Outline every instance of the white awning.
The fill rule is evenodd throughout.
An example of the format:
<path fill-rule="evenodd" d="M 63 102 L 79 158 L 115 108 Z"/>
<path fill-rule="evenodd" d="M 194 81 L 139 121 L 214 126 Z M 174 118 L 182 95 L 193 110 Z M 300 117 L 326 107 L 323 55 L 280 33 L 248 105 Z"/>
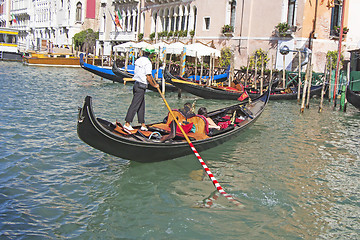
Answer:
<path fill-rule="evenodd" d="M 194 57 L 197 56 L 197 57 L 206 56 L 210 56 L 210 54 L 215 54 L 216 57 L 220 57 L 221 55 L 221 54 L 220 50 L 219 50 L 212 48 L 200 43 L 193 43 L 195 44 L 186 45 L 186 55 Z"/>

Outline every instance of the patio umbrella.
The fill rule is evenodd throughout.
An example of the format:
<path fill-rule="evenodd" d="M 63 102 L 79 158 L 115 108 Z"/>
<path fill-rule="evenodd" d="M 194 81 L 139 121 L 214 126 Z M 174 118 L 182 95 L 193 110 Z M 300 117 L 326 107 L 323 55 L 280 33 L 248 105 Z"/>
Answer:
<path fill-rule="evenodd" d="M 195 43 L 186 46 L 186 54 L 193 57 L 210 56 L 210 54 L 215 54 L 216 57 L 220 57 L 221 56 L 221 52 L 219 50 L 212 48 L 200 43 Z"/>
<path fill-rule="evenodd" d="M 130 48 L 130 47 L 135 45 L 135 42 L 134 42 L 128 41 L 130 42 L 127 42 L 117 45 L 113 47 L 114 51 L 119 52 L 127 52 Z"/>
<path fill-rule="evenodd" d="M 183 50 L 184 46 L 184 44 L 180 42 L 174 42 L 176 43 L 169 44 L 166 48 L 166 52 L 170 54 L 181 54 Z"/>

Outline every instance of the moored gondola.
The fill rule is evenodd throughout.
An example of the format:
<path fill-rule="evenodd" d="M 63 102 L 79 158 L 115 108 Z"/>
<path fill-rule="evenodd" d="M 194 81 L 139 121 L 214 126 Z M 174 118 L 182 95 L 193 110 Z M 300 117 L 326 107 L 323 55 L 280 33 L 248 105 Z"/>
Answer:
<path fill-rule="evenodd" d="M 163 161 L 173 159 L 191 154 L 192 152 L 183 135 L 179 132 L 171 119 L 172 115 L 168 116 L 166 123 L 162 122 L 147 125 L 149 131 L 141 131 L 138 127 L 134 127 L 135 130 L 130 132 L 126 130 L 118 123 L 113 123 L 109 121 L 95 117 L 92 106 L 92 98 L 87 95 L 83 107 L 79 109 L 77 128 L 77 132 L 80 139 L 89 145 L 101 151 L 121 158 L 144 163 Z M 175 111 L 178 121 L 185 121 L 192 126 L 191 130 L 187 134 L 196 148 L 199 152 L 212 148 L 232 139 L 237 136 L 244 130 L 255 122 L 260 116 L 264 110 L 269 98 L 270 88 L 262 96 L 247 104 L 238 104 L 224 108 L 219 109 L 208 113 L 208 117 L 210 117 L 223 128 L 219 130 L 208 131 L 208 122 L 202 115 L 198 115 L 185 119 L 181 112 Z M 195 131 L 193 130 L 195 125 Z"/>
<path fill-rule="evenodd" d="M 193 82 L 183 79 L 180 77 L 176 77 L 167 71 L 164 72 L 164 77 L 167 82 L 185 91 L 197 96 L 208 99 L 215 99 L 234 100 L 238 100 L 243 93 L 235 89 L 228 90 L 230 89 L 228 88 L 214 87 Z"/>
<path fill-rule="evenodd" d="M 208 99 L 238 100 L 242 96 L 244 92 L 234 88 L 204 85 L 196 83 L 183 79 L 180 77 L 176 77 L 165 71 L 164 77 L 166 81 L 176 86 L 181 89 L 190 93 L 197 96 Z M 297 88 L 290 88 L 286 90 L 279 90 L 273 89 L 270 95 L 270 100 L 284 100 L 297 99 Z M 310 91 L 312 96 L 321 94 L 322 85 L 315 85 L 317 86 L 312 86 Z M 260 96 L 260 93 L 252 92 L 250 91 L 246 93 L 252 98 L 256 98 Z"/>
<path fill-rule="evenodd" d="M 112 81 L 115 82 L 124 83 L 123 78 L 127 76 L 120 77 L 122 76 L 118 76 L 113 73 L 112 69 L 101 67 L 96 66 L 91 64 L 85 63 L 83 57 L 83 53 L 81 53 L 80 56 L 80 66 L 84 69 L 99 76 Z M 126 77 L 130 77 L 130 74 L 129 76 Z"/>
<path fill-rule="evenodd" d="M 348 84 L 346 91 L 346 97 L 347 101 L 357 108 L 359 111 L 360 109 L 360 94 L 357 93 L 351 90 L 349 85 Z"/>
<path fill-rule="evenodd" d="M 290 87 L 292 88 L 282 89 L 273 89 L 273 90 L 270 95 L 270 100 L 292 100 L 297 99 L 298 94 L 298 90 L 297 87 Z M 321 96 L 322 86 L 323 85 L 315 85 L 310 87 L 310 95 L 311 97 L 316 96 Z M 251 91 L 248 93 L 251 98 L 256 97 L 260 95 L 259 93 L 252 93 Z M 302 88 L 300 91 L 300 96 L 302 96 Z"/>

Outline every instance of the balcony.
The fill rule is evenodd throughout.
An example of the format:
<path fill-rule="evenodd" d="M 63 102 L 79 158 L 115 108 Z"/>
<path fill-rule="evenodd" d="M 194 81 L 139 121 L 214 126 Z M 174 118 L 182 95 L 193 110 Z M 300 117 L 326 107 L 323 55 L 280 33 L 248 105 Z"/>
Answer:
<path fill-rule="evenodd" d="M 134 32 L 116 31 L 114 31 L 110 33 L 110 40 L 115 41 L 137 41 L 137 34 Z"/>
<path fill-rule="evenodd" d="M 124 4 L 129 3 L 137 3 L 141 0 L 113 0 L 114 3 Z"/>
<path fill-rule="evenodd" d="M 181 0 L 145 0 L 146 3 L 150 3 L 159 4 L 168 3 L 180 1 Z"/>

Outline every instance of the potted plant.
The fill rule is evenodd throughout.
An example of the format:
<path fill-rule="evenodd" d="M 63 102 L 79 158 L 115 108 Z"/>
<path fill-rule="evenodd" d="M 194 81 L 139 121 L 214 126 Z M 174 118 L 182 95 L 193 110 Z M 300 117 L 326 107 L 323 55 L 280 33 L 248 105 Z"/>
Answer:
<path fill-rule="evenodd" d="M 173 37 L 174 33 L 173 31 L 169 31 L 167 34 L 167 39 L 169 39 Z"/>
<path fill-rule="evenodd" d="M 278 35 L 280 37 L 284 37 L 291 36 L 291 35 L 293 31 L 291 26 L 286 22 L 282 22 L 275 26 L 275 31 L 276 35 Z"/>
<path fill-rule="evenodd" d="M 150 35 L 150 39 L 152 42 L 155 38 L 155 32 L 152 32 Z"/>
<path fill-rule="evenodd" d="M 336 36 L 339 36 L 340 34 L 340 26 L 334 26 L 334 31 Z M 343 27 L 343 34 L 347 34 L 349 30 L 347 27 Z"/>
<path fill-rule="evenodd" d="M 230 25 L 224 25 L 222 28 L 222 33 L 226 36 L 232 36 L 232 35 L 234 31 L 234 27 Z"/>
<path fill-rule="evenodd" d="M 138 40 L 139 42 L 143 40 L 144 33 L 143 35 L 143 33 L 139 33 L 138 38 Z"/>
<path fill-rule="evenodd" d="M 191 37 L 192 38 L 193 38 L 195 34 L 195 30 L 191 30 L 189 33 Z"/>

